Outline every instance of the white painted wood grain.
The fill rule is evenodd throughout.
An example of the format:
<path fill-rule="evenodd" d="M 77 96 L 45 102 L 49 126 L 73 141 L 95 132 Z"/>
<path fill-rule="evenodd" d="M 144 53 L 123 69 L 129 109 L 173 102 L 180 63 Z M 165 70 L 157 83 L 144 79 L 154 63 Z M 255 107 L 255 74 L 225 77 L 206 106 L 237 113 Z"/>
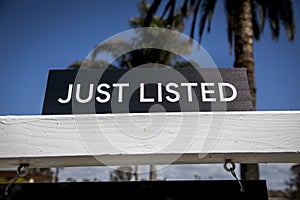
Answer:
<path fill-rule="evenodd" d="M 21 163 L 29 163 L 31 167 L 81 166 L 139 164 L 187 164 L 210 163 L 223 163 L 225 159 L 231 159 L 238 163 L 300 163 L 300 111 L 272 111 L 264 112 L 213 112 L 157 113 L 78 115 L 19 116 L 0 116 L 0 167 L 14 167 Z"/>

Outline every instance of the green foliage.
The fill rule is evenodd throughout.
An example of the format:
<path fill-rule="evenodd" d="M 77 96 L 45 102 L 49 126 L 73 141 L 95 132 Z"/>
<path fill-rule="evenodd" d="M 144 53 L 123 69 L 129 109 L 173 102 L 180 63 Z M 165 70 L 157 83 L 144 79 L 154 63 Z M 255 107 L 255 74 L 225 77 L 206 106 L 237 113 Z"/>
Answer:
<path fill-rule="evenodd" d="M 144 0 L 138 3 L 138 8 L 140 13 L 140 17 L 132 17 L 129 22 L 131 27 L 136 28 L 145 27 L 145 23 L 147 23 L 149 27 L 164 27 L 177 30 L 181 32 L 184 30 L 184 17 L 183 13 L 177 10 L 175 10 L 175 5 L 173 4 L 174 0 L 171 0 L 166 6 L 161 16 L 154 15 L 148 16 L 148 15 L 154 8 L 149 6 L 151 5 Z M 167 18 L 166 17 L 167 12 L 169 12 Z"/>
<path fill-rule="evenodd" d="M 287 186 L 286 191 L 287 191 L 289 195 L 289 199 L 292 200 L 300 200 L 300 174 L 294 174 L 292 178 L 288 181 L 286 183 Z"/>
<path fill-rule="evenodd" d="M 154 38 L 157 32 L 137 32 L 137 36 L 128 41 L 121 38 L 117 38 L 104 42 L 100 46 L 96 46 L 92 52 L 90 57 L 84 61 L 76 61 L 67 68 L 72 69 L 77 69 L 84 64 L 84 68 L 102 68 L 108 65 L 112 61 L 108 58 L 114 58 L 114 61 L 110 67 L 128 69 L 148 63 L 158 63 L 170 66 L 173 66 L 176 61 L 181 58 L 173 53 L 159 49 L 148 48 L 140 48 L 140 46 L 152 46 L 157 42 L 146 38 Z M 183 16 L 179 11 L 172 10 L 174 7 L 165 9 L 165 10 L 162 16 L 153 16 L 150 20 L 149 25 L 153 27 L 166 27 L 180 31 L 184 29 Z M 172 51 L 179 51 L 183 54 L 189 54 L 191 49 L 189 42 L 179 38 L 179 34 L 177 39 L 168 37 L 168 35 L 164 35 L 165 38 L 158 38 L 167 45 L 171 43 L 173 48 Z M 147 1 L 141 1 L 138 5 L 140 16 L 136 17 L 132 17 L 129 21 L 132 28 L 140 28 L 144 26 L 144 22 L 148 13 L 151 9 L 150 5 L 145 2 Z M 172 11 L 166 19 L 165 15 L 170 8 Z M 125 52 L 129 49 L 134 49 L 130 52 Z M 150 37 L 149 34 L 153 34 Z"/>
<path fill-rule="evenodd" d="M 113 182 L 122 181 L 130 181 L 133 177 L 134 173 L 133 175 L 133 168 L 130 166 L 121 166 L 116 169 L 111 171 L 110 174 L 110 181 L 115 181 Z"/>
<path fill-rule="evenodd" d="M 255 39 L 259 39 L 261 34 L 263 31 L 265 22 L 269 21 L 273 41 L 279 39 L 280 28 L 280 24 L 282 24 L 287 34 L 289 40 L 293 41 L 294 37 L 295 27 L 292 0 L 251 0 L 252 25 Z M 163 16 L 165 12 L 169 11 L 168 19 L 164 25 L 165 27 L 172 26 L 172 22 L 176 19 L 178 15 L 186 19 L 191 15 L 193 15 L 191 26 L 190 37 L 193 38 L 198 17 L 200 21 L 198 33 L 200 43 L 203 33 L 207 25 L 207 31 L 209 32 L 211 28 L 211 23 L 213 16 L 216 3 L 216 0 L 186 0 L 178 6 L 174 0 L 168 0 L 164 7 L 164 11 L 161 16 Z M 235 33 L 236 21 L 234 18 L 234 13 L 242 8 L 237 7 L 239 0 L 224 0 L 224 6 L 226 11 L 228 28 L 228 39 L 231 50 L 232 42 L 232 38 Z M 153 19 L 163 1 L 161 0 L 154 0 L 149 9 L 144 21 L 144 26 L 151 26 L 151 19 Z"/>
<path fill-rule="evenodd" d="M 89 60 L 81 61 L 77 60 L 79 61 L 76 61 L 68 66 L 68 69 L 78 69 L 83 65 L 86 67 L 84 68 L 91 69 L 97 69 L 106 68 L 108 65 L 108 68 L 115 68 L 117 67 L 113 65 L 101 60 L 91 61 Z"/>

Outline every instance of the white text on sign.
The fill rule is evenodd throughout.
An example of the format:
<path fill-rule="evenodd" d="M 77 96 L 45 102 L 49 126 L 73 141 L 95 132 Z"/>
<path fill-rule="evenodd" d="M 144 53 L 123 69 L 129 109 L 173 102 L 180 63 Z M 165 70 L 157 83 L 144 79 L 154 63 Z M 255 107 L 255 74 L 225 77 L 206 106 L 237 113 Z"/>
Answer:
<path fill-rule="evenodd" d="M 172 103 L 179 102 L 182 96 L 178 90 L 179 87 L 185 88 L 187 96 L 184 98 L 187 98 L 188 102 L 193 102 L 193 89 L 199 88 L 201 92 L 202 102 L 214 102 L 218 101 L 223 102 L 229 102 L 235 100 L 237 96 L 237 91 L 234 85 L 227 83 L 201 83 L 199 84 L 195 82 L 183 83 L 178 84 L 172 82 L 168 83 L 164 86 L 167 94 L 163 97 L 163 87 L 162 83 L 157 83 L 157 95 L 153 97 L 146 96 L 147 91 L 146 91 L 144 83 L 140 83 L 139 91 L 140 93 L 140 99 L 139 99 L 141 103 L 158 102 L 162 102 L 163 98 Z M 95 84 L 89 84 L 88 91 L 88 95 L 83 99 L 81 93 L 82 88 L 82 84 L 76 84 L 75 89 L 73 84 L 69 84 L 67 93 L 66 98 L 62 97 L 58 98 L 58 102 L 62 104 L 66 104 L 71 102 L 73 92 L 75 92 L 75 97 L 76 101 L 83 104 L 91 101 L 93 97 L 93 93 L 95 89 L 101 95 L 95 96 L 97 103 L 108 103 L 111 99 L 111 95 L 108 90 L 112 88 L 117 90 L 117 102 L 122 103 L 124 100 L 124 92 L 126 92 L 126 88 L 130 87 L 130 83 L 114 83 L 110 85 L 106 83 L 101 83 L 95 87 Z M 226 96 L 225 92 L 225 88 L 232 90 L 231 91 L 231 96 Z M 217 84 L 218 96 L 215 90 Z"/>

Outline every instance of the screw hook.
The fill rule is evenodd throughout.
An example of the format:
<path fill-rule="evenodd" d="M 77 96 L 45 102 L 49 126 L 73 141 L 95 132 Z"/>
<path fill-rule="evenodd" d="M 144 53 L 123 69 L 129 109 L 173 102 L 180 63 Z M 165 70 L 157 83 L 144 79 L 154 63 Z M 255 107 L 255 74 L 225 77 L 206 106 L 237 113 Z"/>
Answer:
<path fill-rule="evenodd" d="M 238 182 L 240 186 L 240 191 L 242 192 L 246 191 L 245 190 L 242 184 L 238 178 L 235 172 L 235 164 L 232 160 L 228 159 L 226 159 L 223 166 L 226 171 L 231 172 L 231 173 L 233 176 Z M 231 167 L 228 167 L 228 165 L 231 165 Z"/>
<path fill-rule="evenodd" d="M 6 195 L 8 195 L 8 191 L 12 184 L 14 184 L 19 178 L 24 177 L 28 174 L 29 171 L 28 166 L 29 168 L 29 164 L 20 164 L 17 169 L 17 170 L 16 174 L 14 178 L 7 186 L 4 193 Z"/>

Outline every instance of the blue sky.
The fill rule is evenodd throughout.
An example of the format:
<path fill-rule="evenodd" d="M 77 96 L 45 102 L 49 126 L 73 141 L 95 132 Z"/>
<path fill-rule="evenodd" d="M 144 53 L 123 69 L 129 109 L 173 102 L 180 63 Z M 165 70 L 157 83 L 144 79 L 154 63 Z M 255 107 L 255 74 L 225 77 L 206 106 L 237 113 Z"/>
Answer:
<path fill-rule="evenodd" d="M 119 0 L 102 1 L 95 0 L 0 0 L 0 58 L 1 62 L 0 71 L 0 90 L 1 94 L 0 109 L 0 115 L 37 115 L 41 114 L 48 72 L 51 69 L 64 69 L 74 61 L 84 59 L 95 45 L 116 34 L 130 29 L 129 22 L 130 17 L 139 15 L 136 4 L 138 0 L 125 1 Z M 300 18 L 300 6 L 299 1 L 294 1 L 296 28 L 296 34 L 294 43 L 288 42 L 285 32 L 282 28 L 279 42 L 272 42 L 268 25 L 267 23 L 261 40 L 254 44 L 254 55 L 256 67 L 257 105 L 257 110 L 300 110 L 300 55 L 300 32 L 298 27 Z M 232 67 L 234 58 L 229 53 L 229 48 L 226 33 L 226 26 L 222 1 L 219 0 L 212 23 L 211 33 L 204 35 L 202 45 L 211 56 L 219 67 Z M 184 33 L 189 34 L 188 24 Z"/>

